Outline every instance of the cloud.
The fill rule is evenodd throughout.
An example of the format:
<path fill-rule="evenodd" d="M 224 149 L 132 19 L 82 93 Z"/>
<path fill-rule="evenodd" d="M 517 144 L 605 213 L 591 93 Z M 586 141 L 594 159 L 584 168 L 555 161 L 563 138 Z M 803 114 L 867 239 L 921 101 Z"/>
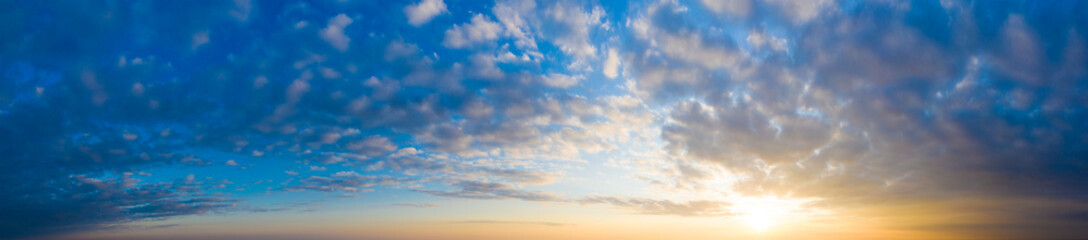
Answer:
<path fill-rule="evenodd" d="M 568 88 L 573 86 L 579 83 L 585 76 L 579 75 L 572 76 L 560 74 L 549 74 L 551 75 L 543 76 L 542 78 L 545 85 L 558 88 Z"/>
<path fill-rule="evenodd" d="M 969 11 L 948 12 L 935 5 L 912 5 L 913 10 L 945 15 L 954 21 L 923 22 L 910 16 L 875 14 L 882 11 L 907 11 L 894 4 L 855 9 L 861 11 L 842 15 L 837 11 L 807 12 L 829 6 L 820 1 L 806 4 L 773 2 L 769 5 L 791 20 L 790 25 L 806 25 L 809 30 L 796 32 L 794 36 L 771 36 L 760 30 L 741 37 L 758 50 L 749 55 L 733 44 L 709 44 L 714 35 L 691 30 L 689 23 L 700 18 L 649 9 L 629 26 L 645 29 L 627 45 L 646 47 L 632 52 L 631 74 L 641 94 L 658 103 L 671 106 L 660 136 L 673 158 L 695 164 L 714 164 L 741 178 L 730 191 L 751 196 L 771 195 L 821 199 L 811 205 L 848 213 L 863 208 L 889 218 L 901 216 L 892 205 L 922 205 L 936 209 L 956 209 L 957 205 L 933 203 L 939 199 L 959 199 L 1012 208 L 1032 208 L 1050 215 L 1051 210 L 1022 202 L 1043 197 L 1051 202 L 1082 201 L 1072 183 L 1083 180 L 1051 166 L 1084 167 L 1068 162 L 1081 154 L 1079 135 L 1062 133 L 1079 129 L 1066 124 L 1060 114 L 1045 110 L 1071 107 L 1074 101 L 1065 93 L 1040 93 L 1040 81 L 1060 85 L 1076 76 L 1049 73 L 1066 71 L 1066 59 L 1079 58 L 1080 50 L 1067 42 L 1051 55 L 1051 64 L 1039 64 L 1038 44 L 1043 38 L 1079 40 L 1080 34 L 1024 32 L 1029 26 L 1021 15 L 1002 15 L 998 19 L 982 20 Z M 960 211 L 984 219 L 1001 219 L 1003 226 L 1029 226 L 1046 218 L 1020 212 L 1002 212 L 990 207 Z M 676 189 L 688 189 L 684 181 L 702 181 L 689 171 L 679 171 Z M 970 228 L 951 227 L 952 222 L 942 222 L 944 234 L 970 235 Z M 788 52 L 776 48 L 778 43 L 788 43 Z M 991 35 L 981 36 L 979 31 L 991 31 Z M 777 50 L 763 53 L 758 48 Z M 977 21 L 969 25 L 958 21 Z"/>
<path fill-rule="evenodd" d="M 587 11 L 575 3 L 561 2 L 555 2 L 552 6 L 548 6 L 544 13 L 548 21 L 552 21 L 562 27 L 552 28 L 542 28 L 545 35 L 552 37 L 554 42 L 559 45 L 560 49 L 567 54 L 583 58 L 596 55 L 597 50 L 595 46 L 589 42 L 589 36 L 592 30 L 602 25 L 605 12 L 601 7 L 595 7 Z"/>
<path fill-rule="evenodd" d="M 564 200 L 562 198 L 550 192 L 523 190 L 509 184 L 498 182 L 470 181 L 457 181 L 451 185 L 460 188 L 459 190 L 449 191 L 423 190 L 418 191 L 436 196 L 457 198 L 490 200 L 515 199 L 527 201 L 536 201 L 551 202 Z"/>
<path fill-rule="evenodd" d="M 325 29 L 320 30 L 319 34 L 321 38 L 334 48 L 341 51 L 345 51 L 349 48 L 349 44 L 351 40 L 348 36 L 345 35 L 344 30 L 346 27 L 354 22 L 353 20 L 344 14 L 340 14 L 328 20 L 328 24 Z"/>
<path fill-rule="evenodd" d="M 19 195 L 5 194 L 2 200 L 10 206 L 5 208 L 5 217 L 0 220 L 3 237 L 20 237 L 107 228 L 124 223 L 160 219 L 171 217 L 225 211 L 236 206 L 239 200 L 210 196 L 201 190 L 201 183 L 179 180 L 172 182 L 142 184 L 137 180 L 126 175 L 119 178 L 94 178 L 80 175 L 69 178 L 55 184 L 64 189 L 30 189 L 23 187 L 7 191 L 18 191 Z M 36 199 L 54 199 L 49 201 L 41 201 Z"/>
<path fill-rule="evenodd" d="M 210 41 L 209 34 L 207 31 L 203 31 L 195 33 L 194 33 L 192 37 L 192 47 L 190 48 L 194 49 L 194 50 Z M 135 92 L 135 87 L 134 90 Z"/>
<path fill-rule="evenodd" d="M 658 215 L 697 216 L 711 217 L 714 216 L 728 216 L 733 214 L 728 211 L 729 203 L 718 201 L 698 201 L 676 202 L 667 200 L 640 198 L 631 198 L 596 196 L 590 196 L 577 201 L 582 204 L 607 204 L 641 214 Z"/>
<path fill-rule="evenodd" d="M 351 150 L 357 153 L 369 156 L 375 156 L 393 151 L 397 149 L 397 146 L 387 138 L 382 136 L 370 136 L 368 137 L 351 142 L 346 145 L 346 149 Z"/>
<path fill-rule="evenodd" d="M 703 5 L 704 5 L 711 10 L 717 13 L 722 13 L 730 15 L 735 17 L 744 18 L 748 16 L 752 10 L 753 6 L 753 1 L 749 0 L 702 0 Z"/>
<path fill-rule="evenodd" d="M 543 185 L 555 182 L 559 177 L 559 175 L 553 173 L 541 171 L 531 171 L 507 169 L 484 169 L 483 171 L 490 175 L 499 177 L 506 180 L 519 184 L 528 185 Z"/>
<path fill-rule="evenodd" d="M 401 155 L 405 149 L 402 150 L 390 157 L 380 160 L 369 167 L 369 169 L 387 169 L 401 171 L 405 172 L 409 174 L 414 174 L 418 172 L 429 172 L 448 171 L 452 169 L 450 165 L 425 156 L 413 155 Z"/>
<path fill-rule="evenodd" d="M 334 3 L 339 12 L 328 13 L 322 4 L 235 1 L 215 4 L 76 4 L 57 7 L 27 0 L 0 10 L 11 27 L 0 30 L 0 78 L 0 157 L 7 165 L 0 173 L 0 209 L 26 221 L 5 222 L 13 236 L 98 228 L 191 215 L 239 210 L 238 198 L 263 198 L 263 189 L 334 196 L 402 186 L 419 194 L 457 198 L 606 204 L 634 213 L 698 216 L 728 216 L 728 202 L 618 197 L 572 197 L 533 189 L 596 170 L 598 159 L 654 186 L 646 191 L 687 194 L 812 198 L 809 208 L 888 219 L 905 215 L 894 206 L 924 206 L 935 211 L 909 216 L 943 216 L 942 210 L 991 221 L 967 226 L 955 220 L 889 224 L 888 228 L 953 232 L 997 226 L 1028 237 L 1034 233 L 1060 236 L 1063 231 L 1028 231 L 1037 225 L 1066 226 L 1082 224 L 1085 141 L 1083 83 L 1086 73 L 1083 23 L 1067 3 L 1037 4 L 918 2 L 651 1 L 618 8 L 567 1 L 501 1 L 489 6 L 438 6 L 439 1 L 422 1 L 405 8 L 370 2 Z M 206 181 L 232 160 L 245 166 L 246 175 L 285 184 L 278 186 Z M 422 25 L 449 11 L 457 23 L 435 33 Z M 191 170 L 193 177 L 133 174 L 162 168 Z M 589 73 L 598 63 L 604 78 L 625 78 L 613 83 Z"/>
<path fill-rule="evenodd" d="M 777 51 L 782 51 L 786 50 L 787 42 L 783 39 L 778 38 L 773 36 L 767 36 L 761 33 L 755 32 L 751 32 L 745 40 L 754 48 L 759 49 L 766 47 L 772 50 Z"/>
<path fill-rule="evenodd" d="M 803 24 L 813 20 L 820 16 L 820 14 L 830 11 L 827 7 L 833 4 L 833 1 L 827 0 L 801 1 L 777 0 L 765 0 L 767 4 L 778 8 L 781 15 L 789 19 L 796 24 Z"/>
<path fill-rule="evenodd" d="M 610 29 L 606 20 L 606 11 L 599 6 L 588 6 L 582 3 L 566 1 L 544 1 L 539 3 L 534 1 L 498 1 L 492 9 L 493 14 L 505 29 L 505 35 L 516 39 L 515 44 L 519 49 L 530 51 L 534 56 L 540 53 L 533 51 L 538 49 L 537 39 L 548 41 L 556 46 L 565 54 L 572 57 L 574 62 L 585 62 L 589 59 L 596 58 L 598 51 L 592 35 L 600 29 Z"/>
<path fill-rule="evenodd" d="M 424 208 L 431 208 L 436 207 L 439 205 L 432 203 L 395 203 L 392 205 L 397 206 L 403 207 Z"/>
<path fill-rule="evenodd" d="M 86 29 L 70 55 L 45 54 L 51 47 L 69 44 L 34 41 L 31 47 L 4 54 L 0 69 L 12 81 L 0 81 L 0 140 L 10 143 L 2 154 L 13 166 L 0 175 L 0 181 L 21 187 L 0 190 L 13 203 L 3 208 L 38 209 L 39 213 L 49 213 L 44 206 L 92 203 L 49 198 L 65 193 L 67 177 L 82 175 L 98 177 L 160 168 L 192 168 L 194 179 L 220 174 L 221 163 L 238 163 L 246 175 L 286 183 L 284 186 L 255 186 L 260 184 L 226 183 L 191 186 L 177 191 L 261 198 L 256 190 L 335 192 L 338 195 L 383 187 L 382 179 L 428 178 L 428 187 L 442 187 L 445 182 L 457 188 L 467 185 L 448 180 L 455 177 L 445 171 L 478 172 L 508 183 L 492 186 L 491 198 L 556 200 L 555 194 L 523 190 L 518 185 L 548 184 L 562 176 L 543 173 L 531 166 L 518 166 L 518 170 L 494 170 L 494 176 L 462 162 L 486 156 L 513 162 L 535 157 L 573 159 L 577 146 L 603 150 L 593 136 L 565 133 L 562 137 L 548 129 L 582 127 L 582 119 L 605 122 L 604 116 L 594 116 L 593 99 L 564 91 L 551 90 L 540 80 L 540 73 L 527 71 L 547 61 L 536 47 L 540 25 L 518 22 L 518 7 L 513 15 L 491 18 L 483 12 L 456 29 L 483 52 L 452 54 L 426 36 L 388 34 L 390 29 L 373 24 L 374 20 L 400 17 L 397 10 L 387 15 L 362 14 L 345 4 L 343 14 L 319 15 L 312 6 L 286 2 L 247 6 L 246 21 L 239 24 L 234 3 L 179 9 L 156 3 L 130 13 L 143 19 L 163 19 L 118 27 L 117 23 L 94 14 L 68 14 L 118 11 L 127 5 L 44 8 L 30 2 L 26 7 L 66 19 L 43 25 L 43 31 L 0 35 L 40 39 L 77 39 L 66 29 Z M 192 51 L 192 32 L 207 31 L 214 40 Z M 502 51 L 482 42 L 510 36 L 519 42 Z M 129 223 L 124 218 L 101 217 L 94 226 Z M 357 168 L 357 176 L 314 175 Z M 76 212 L 70 219 L 96 218 L 93 211 Z M 156 49 L 155 56 L 136 55 L 132 49 Z M 103 59 L 116 59 L 118 64 L 81 65 Z M 506 29 L 495 20 L 510 21 L 520 32 Z M 199 211 L 171 211 L 167 216 L 199 214 Z M 179 29 L 182 35 L 140 29 Z M 516 61 L 499 60 L 500 53 L 516 54 Z M 97 48 L 107 41 L 124 48 Z M 180 11 L 187 14 L 163 16 L 164 11 Z M 352 50 L 360 54 L 345 57 L 342 52 Z M 496 169 L 515 169 L 513 166 L 488 166 Z M 535 148 L 547 140 L 549 149 Z M 243 208 L 222 205 L 223 211 Z M 43 224 L 33 229 L 49 229 L 51 224 Z M 198 22 L 191 14 L 207 16 Z M 365 38 L 354 38 L 351 28 Z"/>
<path fill-rule="evenodd" d="M 313 176 L 300 180 L 298 184 L 285 188 L 288 191 L 301 191 L 306 190 L 310 191 L 329 192 L 363 193 L 373 191 L 371 188 L 380 184 L 385 185 L 396 185 L 406 180 L 389 177 L 384 177 L 364 175 L 354 172 L 349 172 L 345 171 L 336 173 L 326 177 L 318 176 Z"/>
<path fill-rule="evenodd" d="M 606 77 L 611 78 L 615 78 L 619 76 L 620 70 L 621 60 L 618 53 L 615 49 L 609 49 L 607 57 L 602 68 L 602 72 Z"/>
<path fill-rule="evenodd" d="M 470 46 L 475 43 L 493 40 L 499 37 L 503 30 L 502 26 L 490 20 L 482 14 L 476 14 L 468 24 L 456 25 L 446 31 L 444 40 L 442 44 L 447 47 L 452 48 L 465 48 Z"/>
<path fill-rule="evenodd" d="M 404 12 L 408 18 L 409 24 L 418 27 L 428 22 L 436 16 L 447 12 L 445 3 L 441 0 L 422 0 L 416 4 L 405 7 Z"/>
<path fill-rule="evenodd" d="M 725 45 L 720 45 L 714 44 L 719 41 L 709 41 L 701 36 L 693 34 L 689 35 L 670 35 L 666 34 L 659 39 L 661 46 L 660 50 L 667 56 L 679 61 L 702 66 L 710 69 L 727 68 L 731 68 L 739 61 L 740 53 L 736 51 L 735 46 Z M 729 43 L 732 41 L 723 41 Z"/>
<path fill-rule="evenodd" d="M 506 31 L 508 35 L 516 39 L 515 46 L 519 49 L 530 51 L 534 51 L 538 49 L 537 41 L 533 33 L 534 31 L 526 18 L 526 12 L 536 8 L 536 2 L 524 1 L 514 1 L 510 2 L 497 2 L 492 10 L 494 15 Z M 539 52 L 532 52 L 538 55 Z"/>

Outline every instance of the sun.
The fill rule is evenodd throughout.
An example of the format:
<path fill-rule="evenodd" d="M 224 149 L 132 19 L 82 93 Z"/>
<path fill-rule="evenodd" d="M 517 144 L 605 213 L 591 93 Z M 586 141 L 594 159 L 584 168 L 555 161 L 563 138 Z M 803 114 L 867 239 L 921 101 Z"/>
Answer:
<path fill-rule="evenodd" d="M 741 221 L 745 222 L 749 227 L 758 232 L 762 232 L 767 230 L 775 224 L 776 220 L 776 216 L 767 212 L 750 212 L 744 214 L 740 216 Z"/>
<path fill-rule="evenodd" d="M 790 217 L 791 213 L 798 208 L 800 204 L 798 201 L 781 199 L 772 197 L 759 197 L 757 198 L 743 198 L 735 201 L 732 210 L 734 212 L 737 220 L 747 225 L 754 231 L 759 232 L 764 232 Z"/>

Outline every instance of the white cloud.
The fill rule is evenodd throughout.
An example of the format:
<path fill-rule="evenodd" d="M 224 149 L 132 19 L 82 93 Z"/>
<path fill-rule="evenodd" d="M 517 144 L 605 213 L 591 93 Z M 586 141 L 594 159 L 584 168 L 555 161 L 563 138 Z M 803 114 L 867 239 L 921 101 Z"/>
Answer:
<path fill-rule="evenodd" d="M 766 36 L 761 33 L 757 32 L 750 32 L 746 40 L 753 48 L 757 49 L 761 49 L 765 46 L 773 50 L 778 51 L 782 51 L 786 50 L 786 40 L 772 36 Z"/>
<path fill-rule="evenodd" d="M 462 108 L 464 113 L 468 118 L 476 120 L 481 120 L 491 118 L 495 113 L 494 107 L 488 103 L 482 100 L 474 100 L 466 103 Z"/>
<path fill-rule="evenodd" d="M 399 150 L 395 153 L 390 156 L 392 157 L 397 157 L 414 156 L 419 154 L 422 153 L 422 152 L 413 147 L 409 147 L 407 148 L 403 148 Z"/>
<path fill-rule="evenodd" d="M 544 171 L 533 171 L 509 169 L 485 169 L 484 172 L 491 175 L 522 185 L 544 185 L 554 183 L 561 177 L 560 174 Z"/>
<path fill-rule="evenodd" d="M 248 21 L 251 11 L 253 7 L 252 1 L 248 0 L 234 0 L 235 8 L 230 11 L 230 15 L 240 22 L 244 22 Z"/>
<path fill-rule="evenodd" d="M 621 61 L 616 50 L 611 48 L 608 52 L 608 57 L 605 62 L 603 68 L 603 73 L 606 77 L 610 78 L 614 78 L 618 77 L 619 73 L 619 69 Z"/>
<path fill-rule="evenodd" d="M 476 14 L 471 20 L 470 24 L 456 25 L 445 32 L 445 39 L 443 45 L 450 48 L 464 48 L 469 46 L 475 42 L 479 42 L 497 39 L 503 31 L 502 26 L 495 22 L 492 22 L 481 14 Z"/>
<path fill-rule="evenodd" d="M 566 54 L 580 59 L 591 58 L 598 54 L 598 50 L 592 42 L 590 35 L 596 28 L 609 29 L 604 8 L 598 6 L 588 7 L 580 3 L 560 2 L 551 3 L 547 6 L 538 6 L 536 2 L 530 1 L 498 1 L 493 9 L 493 14 L 504 28 L 504 36 L 516 38 L 515 44 L 518 49 L 527 50 L 533 55 L 537 48 L 536 37 L 540 38 L 551 42 Z"/>
<path fill-rule="evenodd" d="M 404 11 L 408 19 L 409 24 L 418 27 L 428 22 L 438 15 L 448 12 L 445 3 L 441 0 L 424 0 L 416 4 L 405 7 Z"/>
<path fill-rule="evenodd" d="M 496 57 L 482 54 L 478 54 L 470 57 L 469 61 L 471 62 L 472 68 L 470 75 L 481 78 L 485 79 L 496 80 L 502 79 L 506 74 L 495 64 Z"/>
<path fill-rule="evenodd" d="M 706 41 L 699 35 L 692 34 L 687 36 L 665 35 L 663 39 L 661 49 L 666 55 L 675 59 L 701 65 L 707 69 L 723 68 L 730 69 L 739 61 L 741 56 L 734 49 L 724 46 L 716 46 Z"/>
<path fill-rule="evenodd" d="M 543 83 L 548 86 L 560 88 L 568 88 L 575 85 L 585 77 L 581 75 L 566 75 L 554 73 L 547 76 L 542 77 Z"/>
<path fill-rule="evenodd" d="M 778 7 L 782 14 L 791 20 L 796 24 L 804 24 L 818 17 L 822 14 L 826 13 L 825 9 L 833 4 L 831 1 L 827 0 L 795 1 L 797 0 L 766 0 L 766 3 Z"/>
<path fill-rule="evenodd" d="M 752 5 L 751 0 L 703 0 L 702 3 L 709 9 L 717 13 L 721 13 L 730 15 L 738 17 L 747 17 L 751 11 Z"/>
<path fill-rule="evenodd" d="M 322 29 L 319 33 L 321 38 L 327 42 L 333 47 L 341 51 L 347 51 L 351 39 L 344 34 L 344 29 L 354 21 L 344 14 L 340 14 L 330 19 L 326 28 Z"/>
<path fill-rule="evenodd" d="M 194 50 L 210 41 L 209 34 L 209 32 L 205 30 L 206 31 L 201 31 L 193 34 L 192 38 L 191 49 L 195 49 Z"/>
<path fill-rule="evenodd" d="M 534 50 L 538 48 L 535 38 L 531 34 L 532 31 L 524 17 L 527 13 L 536 8 L 535 2 L 531 1 L 516 1 L 512 2 L 497 3 L 493 9 L 493 13 L 497 19 L 504 27 L 507 35 L 516 38 L 515 44 L 519 49 L 530 50 Z"/>
<path fill-rule="evenodd" d="M 399 59 L 407 58 L 419 52 L 419 48 L 415 44 L 411 44 L 400 41 L 392 41 L 387 46 L 385 52 L 384 59 L 387 61 L 391 61 Z"/>
<path fill-rule="evenodd" d="M 378 136 L 372 136 L 349 143 L 346 148 L 355 152 L 372 156 L 386 153 L 397 149 L 396 145 L 386 137 Z"/>
<path fill-rule="evenodd" d="M 563 27 L 554 30 L 545 28 L 555 35 L 553 40 L 560 48 L 564 52 L 568 54 L 580 57 L 591 57 L 598 51 L 590 42 L 590 31 L 595 27 L 603 25 L 603 20 L 605 16 L 605 11 L 600 7 L 596 7 L 587 13 L 579 6 L 568 7 L 558 3 L 546 11 L 546 15 Z"/>

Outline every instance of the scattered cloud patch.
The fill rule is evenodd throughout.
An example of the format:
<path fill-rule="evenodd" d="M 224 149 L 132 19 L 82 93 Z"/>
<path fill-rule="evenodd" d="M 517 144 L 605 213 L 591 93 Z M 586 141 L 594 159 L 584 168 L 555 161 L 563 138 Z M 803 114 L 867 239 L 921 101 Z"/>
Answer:
<path fill-rule="evenodd" d="M 473 16 L 470 22 L 465 24 L 455 25 L 445 32 L 445 37 L 442 45 L 451 48 L 466 48 L 477 43 L 490 41 L 496 39 L 501 35 L 503 30 L 502 26 L 497 23 L 490 20 L 482 14 L 478 14 Z"/>
<path fill-rule="evenodd" d="M 445 3 L 441 0 L 423 0 L 415 4 L 405 7 L 404 12 L 408 19 L 408 23 L 414 26 L 420 26 L 428 22 L 435 17 L 441 14 L 448 12 Z"/>
<path fill-rule="evenodd" d="M 346 51 L 349 47 L 351 39 L 346 35 L 344 31 L 346 27 L 354 22 L 352 19 L 344 14 L 340 14 L 328 20 L 327 26 L 319 32 L 320 37 L 328 43 L 332 47 L 340 51 Z"/>

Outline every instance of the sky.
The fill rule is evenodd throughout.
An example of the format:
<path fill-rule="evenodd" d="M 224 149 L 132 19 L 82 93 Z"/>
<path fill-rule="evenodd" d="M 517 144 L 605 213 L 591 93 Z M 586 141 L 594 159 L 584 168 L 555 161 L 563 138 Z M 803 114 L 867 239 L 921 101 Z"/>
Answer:
<path fill-rule="evenodd" d="M 0 0 L 0 235 L 0 239 L 930 239 L 1072 239 L 1088 235 L 1088 119 L 1088 1 L 685 0 L 605 1 L 528 0 L 280 1 L 55 1 Z"/>

